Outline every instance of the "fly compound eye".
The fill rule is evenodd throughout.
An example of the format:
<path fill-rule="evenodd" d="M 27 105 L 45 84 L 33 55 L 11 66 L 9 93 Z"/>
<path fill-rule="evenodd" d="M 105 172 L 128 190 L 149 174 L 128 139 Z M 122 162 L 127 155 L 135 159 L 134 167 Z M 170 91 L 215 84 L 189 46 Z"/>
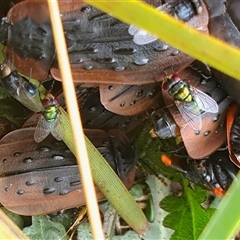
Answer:
<path fill-rule="evenodd" d="M 178 82 L 182 79 L 178 76 L 180 75 L 174 74 L 173 73 L 172 77 L 171 77 L 174 82 Z"/>
<path fill-rule="evenodd" d="M 166 82 L 163 82 L 162 86 L 163 90 L 167 91 L 167 89 L 168 91 L 170 86 L 168 81 L 164 81 Z"/>
<path fill-rule="evenodd" d="M 1 77 L 4 77 L 2 78 L 9 76 L 11 74 L 11 70 L 9 66 L 8 68 L 8 66 L 4 64 L 5 65 L 1 65 Z"/>

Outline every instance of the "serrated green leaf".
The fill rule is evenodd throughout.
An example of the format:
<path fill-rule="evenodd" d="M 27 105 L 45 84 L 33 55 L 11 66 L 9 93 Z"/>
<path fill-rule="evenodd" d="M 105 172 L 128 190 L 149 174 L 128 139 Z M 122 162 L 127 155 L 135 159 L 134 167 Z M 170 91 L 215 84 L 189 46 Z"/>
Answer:
<path fill-rule="evenodd" d="M 72 222 L 72 219 L 73 215 L 71 210 L 65 210 L 64 212 L 56 215 L 51 215 L 49 216 L 51 221 L 53 222 L 60 223 L 64 226 L 67 231 L 71 226 Z"/>
<path fill-rule="evenodd" d="M 23 218 L 21 216 L 12 212 L 11 212 L 5 208 L 3 207 L 1 207 L 1 210 L 15 223 L 21 230 L 23 227 L 23 223 L 24 225 Z"/>
<path fill-rule="evenodd" d="M 63 240 L 68 239 L 66 233 L 66 231 L 64 227 L 61 223 L 53 222 L 51 221 L 49 216 L 35 216 L 33 217 L 32 218 L 32 225 L 29 227 L 24 228 L 23 231 L 30 239 L 35 240 L 55 240 L 59 239 Z"/>
<path fill-rule="evenodd" d="M 83 223 L 79 225 L 77 229 L 77 240 L 91 240 L 92 238 L 91 229 L 89 223 Z"/>
<path fill-rule="evenodd" d="M 201 205 L 206 199 L 207 195 L 207 191 L 198 186 L 193 189 L 189 186 L 188 180 L 183 179 L 183 195 L 180 197 L 172 196 L 168 196 L 160 202 L 160 207 L 170 213 L 166 217 L 163 222 L 164 226 L 176 230 L 171 237 L 171 240 L 176 240 L 189 239 L 194 240 L 198 238 L 208 222 L 215 210 L 216 209 L 202 209 Z"/>

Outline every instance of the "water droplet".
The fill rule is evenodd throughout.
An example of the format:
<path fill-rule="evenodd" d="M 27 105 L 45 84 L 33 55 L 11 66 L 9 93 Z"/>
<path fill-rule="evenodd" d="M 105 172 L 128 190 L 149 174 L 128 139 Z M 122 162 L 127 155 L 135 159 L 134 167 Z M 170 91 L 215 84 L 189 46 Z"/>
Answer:
<path fill-rule="evenodd" d="M 74 61 L 77 63 L 82 63 L 84 60 L 81 58 L 79 58 Z"/>
<path fill-rule="evenodd" d="M 209 135 L 211 131 L 205 131 L 204 134 L 204 136 L 208 136 Z"/>
<path fill-rule="evenodd" d="M 217 115 L 213 117 L 213 122 L 215 122 L 219 119 L 220 115 L 221 114 L 217 114 Z"/>
<path fill-rule="evenodd" d="M 26 192 L 24 190 L 20 189 L 17 191 L 18 196 L 19 195 L 22 195 Z"/>
<path fill-rule="evenodd" d="M 74 182 L 70 182 L 70 186 L 75 186 L 80 185 L 81 182 L 79 181 L 72 181 Z"/>
<path fill-rule="evenodd" d="M 90 6 L 86 6 L 82 8 L 81 7 L 81 11 L 85 13 L 89 13 L 91 11 L 91 7 Z"/>
<path fill-rule="evenodd" d="M 118 105 L 121 107 L 123 107 L 125 104 L 125 102 L 122 102 Z"/>
<path fill-rule="evenodd" d="M 22 154 L 19 152 L 15 152 L 13 155 L 16 157 L 20 156 Z"/>
<path fill-rule="evenodd" d="M 23 161 L 25 163 L 32 163 L 33 159 L 34 158 L 28 157 L 30 158 L 24 158 Z"/>
<path fill-rule="evenodd" d="M 171 54 L 172 56 L 176 56 L 179 52 L 179 50 L 174 50 Z"/>
<path fill-rule="evenodd" d="M 143 92 L 143 90 L 139 90 L 141 91 L 136 92 L 135 96 L 138 97 L 142 96 Z"/>
<path fill-rule="evenodd" d="M 112 85 L 109 85 L 108 88 L 108 90 L 112 90 L 116 88 Z"/>
<path fill-rule="evenodd" d="M 200 133 L 200 131 L 198 130 L 196 130 L 194 131 L 195 135 L 199 135 Z"/>
<path fill-rule="evenodd" d="M 43 189 L 43 193 L 48 194 L 50 194 L 54 192 L 55 190 L 55 188 L 51 187 L 53 188 L 47 188 Z"/>
<path fill-rule="evenodd" d="M 130 107 L 131 106 L 135 105 L 136 101 L 135 100 L 131 100 L 133 101 L 130 101 L 129 105 L 130 103 Z"/>
<path fill-rule="evenodd" d="M 97 62 L 107 64 L 111 64 L 116 62 L 116 59 L 109 57 L 107 58 L 99 58 L 98 57 Z"/>
<path fill-rule="evenodd" d="M 42 152 L 47 152 L 51 150 L 47 147 L 41 147 L 37 149 Z"/>
<path fill-rule="evenodd" d="M 63 181 L 63 178 L 61 177 L 55 177 L 54 180 L 55 182 L 59 182 Z"/>
<path fill-rule="evenodd" d="M 117 66 L 113 69 L 116 71 L 121 71 L 125 70 L 125 67 L 123 66 Z"/>
<path fill-rule="evenodd" d="M 112 51 L 116 54 L 127 55 L 131 55 L 135 53 L 136 51 L 136 49 L 132 48 L 118 48 L 120 49 L 115 49 Z"/>
<path fill-rule="evenodd" d="M 8 162 L 7 161 L 7 159 L 5 158 L 1 161 L 4 163 Z"/>
<path fill-rule="evenodd" d="M 200 82 L 203 86 L 204 85 L 208 83 L 210 78 L 206 78 L 202 76 L 201 75 Z"/>
<path fill-rule="evenodd" d="M 35 180 L 33 179 L 31 179 L 27 181 L 26 182 L 25 184 L 28 186 L 32 186 L 31 185 L 35 184 Z"/>
<path fill-rule="evenodd" d="M 166 50 L 170 47 L 166 44 L 162 43 L 162 44 L 157 45 L 159 46 L 154 47 L 154 50 L 158 52 L 161 52 Z"/>
<path fill-rule="evenodd" d="M 64 156 L 60 155 L 54 155 L 51 157 L 55 160 L 63 160 L 64 158 Z"/>
<path fill-rule="evenodd" d="M 94 67 L 91 65 L 86 65 L 85 69 L 90 70 Z"/>
<path fill-rule="evenodd" d="M 61 195 L 65 195 L 69 193 L 71 191 L 67 189 L 64 189 L 60 191 L 59 194 Z"/>
<path fill-rule="evenodd" d="M 153 89 L 146 94 L 148 95 L 146 96 L 151 97 L 155 94 L 156 90 L 157 89 Z"/>
<path fill-rule="evenodd" d="M 92 112 L 96 111 L 97 107 L 96 106 L 92 106 L 89 110 L 91 112 Z"/>
<path fill-rule="evenodd" d="M 143 59 L 136 59 L 134 62 L 135 64 L 140 66 L 143 65 L 147 64 L 149 60 L 150 59 L 145 58 L 141 58 Z"/>
<path fill-rule="evenodd" d="M 78 53 L 87 54 L 93 54 L 98 52 L 98 49 L 96 48 L 90 47 L 92 48 L 89 48 L 78 50 Z"/>
<path fill-rule="evenodd" d="M 87 120 L 89 121 L 86 121 L 87 126 L 88 125 L 92 125 L 93 124 L 92 120 Z"/>

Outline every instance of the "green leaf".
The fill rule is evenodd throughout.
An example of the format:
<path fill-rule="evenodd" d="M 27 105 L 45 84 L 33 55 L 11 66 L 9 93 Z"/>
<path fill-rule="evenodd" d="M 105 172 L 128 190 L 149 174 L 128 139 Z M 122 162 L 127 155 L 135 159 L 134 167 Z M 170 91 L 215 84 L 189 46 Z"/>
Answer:
<path fill-rule="evenodd" d="M 56 215 L 51 215 L 49 216 L 51 221 L 54 222 L 60 223 L 66 228 L 64 229 L 69 229 L 71 226 L 73 219 L 72 221 L 73 215 L 72 210 L 65 210 L 64 212 Z"/>
<path fill-rule="evenodd" d="M 52 222 L 48 216 L 35 216 L 33 217 L 32 218 L 32 226 L 24 228 L 23 231 L 30 239 L 35 240 L 55 240 L 59 239 L 63 240 L 68 239 L 66 233 L 64 226 L 60 223 L 54 222 Z"/>
<path fill-rule="evenodd" d="M 168 196 L 161 201 L 160 204 L 161 208 L 170 213 L 168 214 L 164 220 L 163 225 L 174 230 L 175 230 L 171 238 L 173 240 L 191 239 L 192 240 L 198 239 L 201 233 L 207 224 L 215 209 L 202 209 L 201 205 L 206 199 L 208 192 L 197 185 L 193 190 L 189 185 L 189 181 L 183 178 L 183 195 L 180 197 L 172 196 Z"/>
<path fill-rule="evenodd" d="M 1 207 L 1 210 L 15 223 L 21 230 L 23 227 L 23 223 L 24 225 L 23 219 L 20 215 L 10 212 L 10 211 L 3 207 Z"/>
<path fill-rule="evenodd" d="M 208 239 L 233 239 L 237 232 L 239 232 L 240 220 L 240 210 L 239 205 L 240 193 L 239 188 L 240 190 L 240 172 L 239 172 L 236 179 L 235 179 L 224 197 L 222 198 L 217 210 L 202 233 L 199 239 L 203 240 Z"/>
<path fill-rule="evenodd" d="M 90 227 L 89 223 L 83 223 L 79 225 L 77 231 L 77 240 L 91 240 L 92 238 L 91 230 Z"/>

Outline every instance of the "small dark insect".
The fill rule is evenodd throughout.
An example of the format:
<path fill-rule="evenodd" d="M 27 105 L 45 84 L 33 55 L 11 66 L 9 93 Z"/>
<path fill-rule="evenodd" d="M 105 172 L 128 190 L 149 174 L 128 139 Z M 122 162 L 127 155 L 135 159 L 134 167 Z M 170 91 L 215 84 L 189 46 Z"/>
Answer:
<path fill-rule="evenodd" d="M 220 148 L 214 153 L 210 156 L 204 159 L 199 160 L 195 160 L 188 157 L 183 158 L 178 161 L 174 158 L 169 158 L 168 156 L 164 155 L 161 156 L 161 159 L 165 165 L 170 166 L 184 174 L 184 176 L 194 183 L 200 185 L 207 187 L 210 190 L 217 196 L 223 196 L 227 190 L 234 179 L 239 169 L 231 162 L 229 158 L 227 149 L 225 147 L 224 149 Z"/>
<path fill-rule="evenodd" d="M 21 75 L 15 70 L 12 70 L 10 67 L 7 63 L 2 63 L 0 66 L 0 73 L 1 83 L 3 87 L 7 90 L 10 95 L 20 102 L 25 106 L 31 110 L 31 111 L 38 112 L 42 109 L 42 105 L 40 101 L 38 87 L 30 82 L 28 79 Z"/>

